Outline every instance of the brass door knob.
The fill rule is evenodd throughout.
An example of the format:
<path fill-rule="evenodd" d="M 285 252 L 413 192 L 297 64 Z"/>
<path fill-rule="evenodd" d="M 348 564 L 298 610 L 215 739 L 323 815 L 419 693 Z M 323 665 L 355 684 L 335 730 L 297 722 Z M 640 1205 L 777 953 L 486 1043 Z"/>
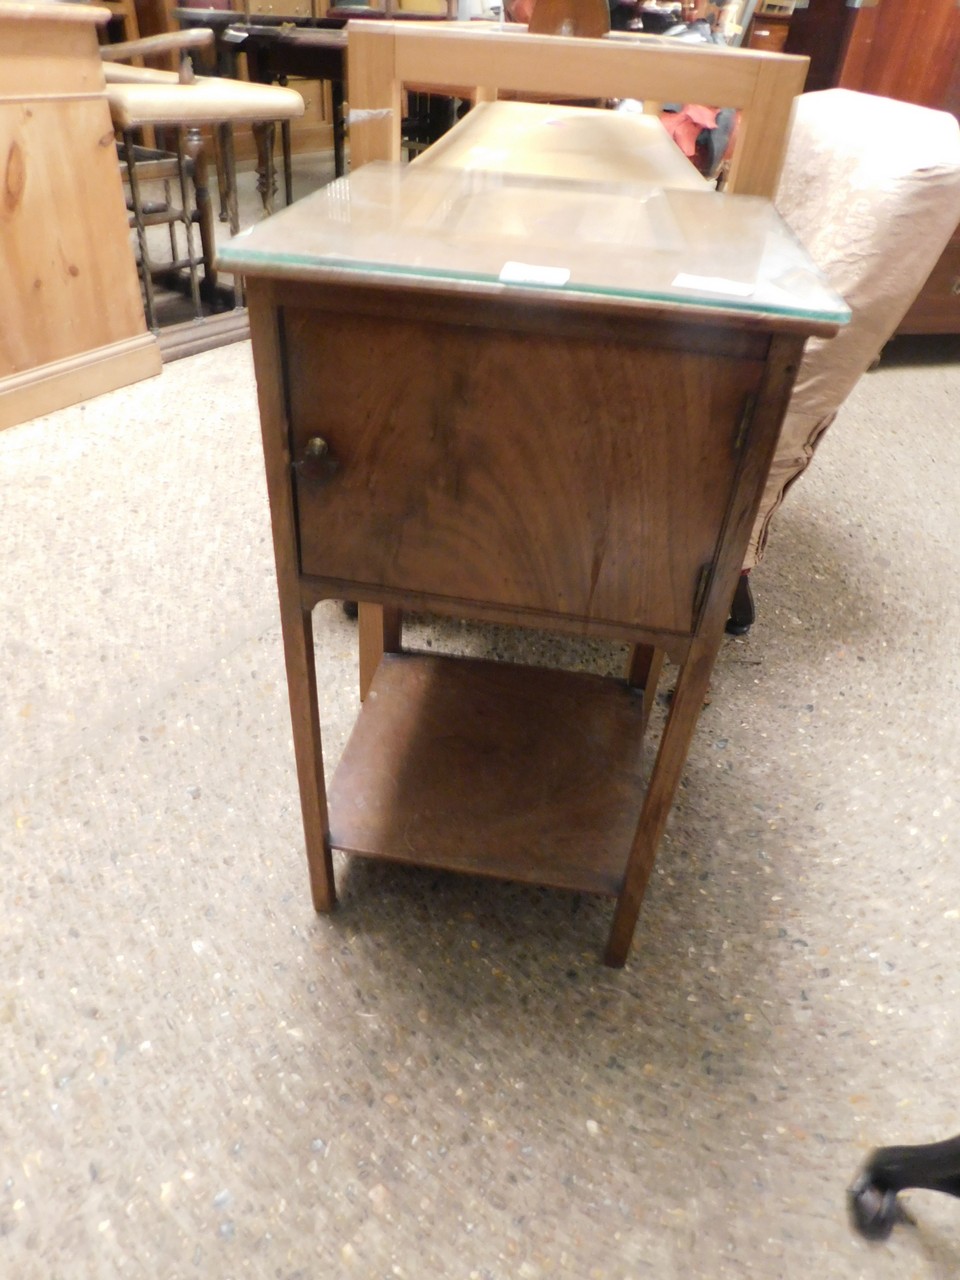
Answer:
<path fill-rule="evenodd" d="M 294 469 L 301 478 L 313 482 L 323 482 L 331 479 L 338 468 L 338 464 L 331 454 L 327 441 L 318 435 L 307 440 L 301 456 L 294 464 Z"/>

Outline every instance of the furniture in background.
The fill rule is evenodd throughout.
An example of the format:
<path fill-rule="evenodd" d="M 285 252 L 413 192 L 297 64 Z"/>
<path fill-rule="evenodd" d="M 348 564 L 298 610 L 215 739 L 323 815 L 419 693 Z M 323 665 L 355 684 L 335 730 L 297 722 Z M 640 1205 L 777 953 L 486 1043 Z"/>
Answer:
<path fill-rule="evenodd" d="M 273 147 L 276 122 L 302 115 L 303 101 L 294 90 L 216 77 L 196 77 L 184 84 L 177 73 L 147 68 L 127 67 L 115 62 L 106 64 L 107 92 L 113 124 L 122 137 L 129 170 L 135 175 L 134 139 L 138 130 L 164 128 L 175 131 L 178 157 L 186 145 L 195 159 L 200 152 L 200 128 L 212 129 L 217 145 L 218 172 L 225 184 L 224 196 L 232 234 L 239 230 L 233 136 L 236 124 L 251 124 L 259 145 L 258 183 L 265 211 L 269 210 L 274 190 Z M 206 335 L 178 332 L 164 339 L 178 356 L 237 336 L 237 318 L 216 317 L 205 323 Z M 139 245 L 146 310 L 151 327 L 156 325 L 152 286 L 153 262 L 147 235 L 149 217 L 135 195 L 134 217 Z M 199 288 L 192 242 L 192 213 L 183 217 L 187 240 L 186 264 L 190 270 L 193 297 L 199 313 Z M 216 284 L 210 221 L 208 217 L 204 258 L 208 285 Z M 176 37 L 152 37 L 148 40 L 163 42 L 176 38 L 190 41 L 197 33 L 185 32 Z M 233 281 L 238 307 L 243 298 L 238 280 Z M 187 144 L 180 140 L 181 132 L 187 134 Z M 205 190 L 200 203 L 207 206 Z"/>
<path fill-rule="evenodd" d="M 121 129 L 121 170 L 129 195 L 130 224 L 137 234 L 139 254 L 138 261 L 147 323 L 154 332 L 159 328 L 154 296 L 155 280 L 160 276 L 170 286 L 186 275 L 196 318 L 202 320 L 201 288 L 209 301 L 215 286 L 215 232 L 208 186 L 208 166 L 205 143 L 198 128 L 168 130 L 173 151 L 165 151 L 156 147 L 156 131 L 152 126 L 147 129 Z M 213 31 L 199 29 L 104 45 L 100 56 L 108 63 L 142 62 L 144 56 L 172 55 L 180 60 L 177 83 L 189 84 L 196 80 L 190 55 L 213 46 Z M 167 226 L 170 252 L 158 259 L 152 251 L 148 227 Z M 194 225 L 199 232 L 201 252 L 195 252 Z M 136 141 L 138 133 L 149 138 L 143 144 Z"/>
<path fill-rule="evenodd" d="M 608 33 L 611 27 L 610 7 L 606 0 L 536 0 L 528 24 L 529 33 L 541 35 L 562 35 L 589 38 L 598 38 Z"/>
<path fill-rule="evenodd" d="M 839 87 L 897 99 L 949 112 L 960 118 L 960 9 L 955 0 L 885 0 L 873 5 L 852 5 L 846 0 L 815 0 L 806 7 L 797 6 L 789 19 L 789 31 L 783 48 L 788 52 L 807 55 L 811 60 L 807 91 Z M 898 334 L 960 333 L 960 224 L 898 328 Z"/>
<path fill-rule="evenodd" d="M 221 260 L 247 278 L 294 736 L 314 906 L 327 911 L 335 902 L 331 849 L 613 896 L 618 900 L 604 960 L 624 964 L 644 891 L 710 677 L 749 531 L 806 335 L 832 333 L 848 314 L 764 200 L 743 200 L 708 190 L 581 182 L 377 163 L 285 210 L 222 249 Z M 401 611 L 411 609 L 650 645 L 651 661 L 633 661 L 627 680 L 409 652 L 400 645 Z M 323 767 L 311 623 L 311 608 L 323 598 L 360 600 L 361 713 L 328 792 Z M 680 664 L 675 691 L 650 777 L 645 778 L 643 736 L 664 652 Z"/>
<path fill-rule="evenodd" d="M 295 77 L 305 106 L 303 117 L 282 127 L 285 156 L 334 149 L 338 175 L 343 171 L 345 127 L 343 116 L 346 62 L 345 35 L 336 36 L 350 19 L 382 20 L 392 16 L 399 20 L 443 21 L 456 17 L 456 0 L 387 0 L 386 5 L 327 5 L 324 0 L 258 0 L 214 10 L 203 6 L 176 6 L 171 11 L 171 20 L 182 27 L 209 26 L 217 33 L 217 74 L 236 77 L 238 55 L 246 54 L 250 79 L 262 83 L 287 84 L 287 77 Z M 243 140 L 239 140 L 238 155 L 244 159 Z"/>
<path fill-rule="evenodd" d="M 595 41 L 529 34 L 526 30 L 483 23 L 423 25 L 381 22 L 349 24 L 348 73 L 351 120 L 351 165 L 355 168 L 372 159 L 399 160 L 401 148 L 402 91 L 407 83 L 455 86 L 481 103 L 509 93 L 572 98 L 634 98 L 653 105 L 686 100 L 695 85 L 698 101 L 740 110 L 741 119 L 727 181 L 727 191 L 771 196 L 776 189 L 794 98 L 802 91 L 807 60 L 707 45 L 688 46 L 667 38 L 616 33 Z"/>
<path fill-rule="evenodd" d="M 884 0 L 883 5 L 856 11 L 844 53 L 842 67 L 836 82 L 842 87 L 888 96 L 960 115 L 960 6 L 950 0 Z M 953 236 L 921 292 L 898 328 L 899 333 L 960 333 L 960 215 Z"/>
<path fill-rule="evenodd" d="M 136 7 L 134 0 L 102 0 L 101 7 L 108 9 L 111 16 L 111 25 L 116 24 L 121 42 L 128 42 L 140 39 L 140 30 Z"/>
<path fill-rule="evenodd" d="M 97 27 L 108 20 L 108 11 L 83 5 L 0 3 L 0 190 L 3 194 L 0 226 L 0 429 L 160 372 L 161 363 L 157 342 L 145 326 L 97 39 Z"/>
<path fill-rule="evenodd" d="M 769 52 L 784 52 L 789 33 L 790 21 L 794 8 L 793 0 L 760 0 L 754 7 L 747 26 L 745 42 L 748 47 Z"/>
<path fill-rule="evenodd" d="M 322 87 L 329 85 L 334 172 L 337 178 L 346 172 L 346 120 L 347 46 L 346 17 L 335 17 L 323 19 L 323 26 L 262 25 L 255 23 L 229 25 L 222 33 L 222 47 L 235 59 L 238 54 L 245 54 L 250 81 L 258 83 L 286 85 L 293 76 L 299 85 L 317 83 Z M 410 94 L 419 110 L 405 112 L 403 124 L 404 145 L 410 150 L 426 145 L 452 121 L 452 102 L 447 98 L 439 109 L 443 118 L 438 125 L 436 107 L 440 104 L 428 94 Z M 291 123 L 285 120 L 281 125 L 286 203 L 292 201 L 292 140 Z"/>
<path fill-rule="evenodd" d="M 329 84 L 331 93 L 331 117 L 335 176 L 342 176 L 345 171 L 345 123 L 344 119 L 347 37 L 345 30 L 320 29 L 250 24 L 228 28 L 225 38 L 235 52 L 246 54 L 250 80 L 263 84 L 286 84 L 290 76 Z M 286 121 L 281 126 L 287 204 L 292 201 L 290 123 Z"/>
<path fill-rule="evenodd" d="M 170 10 L 170 20 L 178 30 L 209 28 L 215 33 L 215 52 L 213 58 L 203 62 L 202 71 L 229 79 L 250 79 L 260 83 L 272 83 L 261 76 L 251 76 L 241 46 L 249 24 L 245 15 L 228 4 L 220 8 L 211 8 L 205 3 L 202 7 L 176 6 Z M 294 121 L 280 122 L 284 162 L 284 189 L 292 199 L 290 156 L 295 151 L 316 153 L 330 149 L 332 132 L 331 109 L 320 82 L 300 82 L 297 87 L 304 105 L 303 114 Z M 256 138 L 242 135 L 234 137 L 234 156 L 241 164 L 253 158 L 260 167 L 262 160 Z M 256 17 L 256 29 L 293 29 L 300 21 L 315 26 L 313 18 L 285 18 L 272 14 L 261 14 Z M 220 220 L 227 221 L 225 185 L 220 181 Z M 284 88 L 286 82 L 280 78 L 279 82 Z M 296 139 L 292 133 L 296 123 Z"/>
<path fill-rule="evenodd" d="M 806 6 L 797 6 L 790 17 L 785 49 L 811 57 L 808 87 L 812 91 L 832 87 L 843 87 L 898 98 L 960 114 L 960 15 L 953 0 L 885 0 L 869 5 L 850 5 L 844 0 L 817 0 Z"/>
<path fill-rule="evenodd" d="M 851 323 L 832 340 L 812 339 L 806 348 L 744 565 L 750 569 L 763 554 L 771 522 L 788 489 L 811 461 L 815 448 L 860 377 L 872 365 L 929 276 L 960 217 L 960 129 L 954 116 L 892 99 L 838 89 L 802 95 L 798 100 L 775 204 L 835 289 L 843 295 L 852 311 Z"/>

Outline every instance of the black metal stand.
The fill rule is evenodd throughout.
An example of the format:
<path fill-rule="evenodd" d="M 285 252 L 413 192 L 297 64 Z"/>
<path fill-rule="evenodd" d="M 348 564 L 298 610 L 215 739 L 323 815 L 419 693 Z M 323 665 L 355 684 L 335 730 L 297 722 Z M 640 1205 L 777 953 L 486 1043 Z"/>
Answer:
<path fill-rule="evenodd" d="M 848 1191 L 848 1202 L 853 1225 L 866 1238 L 876 1240 L 887 1239 L 898 1219 L 906 1217 L 897 1201 L 897 1193 L 910 1188 L 933 1190 L 960 1198 L 960 1136 L 935 1144 L 881 1148 L 872 1153 L 863 1169 Z"/>

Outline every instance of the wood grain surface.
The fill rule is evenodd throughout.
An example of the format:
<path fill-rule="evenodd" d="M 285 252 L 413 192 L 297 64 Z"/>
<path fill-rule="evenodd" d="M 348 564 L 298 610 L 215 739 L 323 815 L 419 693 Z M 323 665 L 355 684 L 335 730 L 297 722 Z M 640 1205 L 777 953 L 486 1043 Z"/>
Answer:
<path fill-rule="evenodd" d="M 344 851 L 558 887 L 613 894 L 619 890 L 641 803 L 643 694 L 623 683 L 583 673 L 559 672 L 504 663 L 410 654 L 385 655 L 330 786 L 331 844 Z"/>
<path fill-rule="evenodd" d="M 736 466 L 735 428 L 763 367 L 758 361 L 732 361 L 707 354 L 524 333 L 520 334 L 287 309 L 284 323 L 293 458 L 301 460 L 310 439 L 323 438 L 328 450 L 324 466 L 299 470 L 297 481 L 302 571 L 308 575 L 519 608 L 590 620 L 635 624 L 687 634 L 694 625 L 694 600 L 703 567 L 712 561 Z"/>

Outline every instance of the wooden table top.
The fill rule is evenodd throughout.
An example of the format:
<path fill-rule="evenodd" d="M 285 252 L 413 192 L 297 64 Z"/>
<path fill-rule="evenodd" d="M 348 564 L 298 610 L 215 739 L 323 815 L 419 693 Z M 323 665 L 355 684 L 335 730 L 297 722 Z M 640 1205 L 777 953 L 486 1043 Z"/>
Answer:
<path fill-rule="evenodd" d="M 298 202 L 230 241 L 220 250 L 221 267 L 248 275 L 450 290 L 490 295 L 533 293 L 563 307 L 589 296 L 595 303 L 651 309 L 688 308 L 703 314 L 761 320 L 770 328 L 831 334 L 849 319 L 849 311 L 766 200 L 699 189 L 672 189 L 652 183 L 571 182 L 555 178 L 430 166 L 397 166 L 377 161 Z"/>

